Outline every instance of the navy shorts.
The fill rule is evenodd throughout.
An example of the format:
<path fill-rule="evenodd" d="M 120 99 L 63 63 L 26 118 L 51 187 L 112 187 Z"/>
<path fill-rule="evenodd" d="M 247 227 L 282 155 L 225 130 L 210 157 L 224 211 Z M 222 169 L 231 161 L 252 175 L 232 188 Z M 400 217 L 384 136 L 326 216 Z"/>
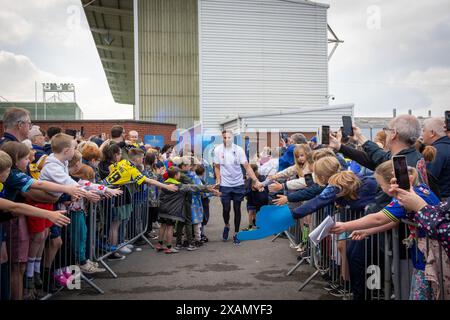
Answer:
<path fill-rule="evenodd" d="M 237 201 L 243 201 L 245 194 L 245 187 L 246 186 L 242 185 L 241 186 L 231 187 L 220 186 L 219 190 L 221 193 L 221 200 L 224 201 L 232 201 L 230 200 Z"/>
<path fill-rule="evenodd" d="M 55 225 L 54 225 L 50 227 L 50 239 L 55 239 L 61 236 L 61 227 L 59 227 Z"/>

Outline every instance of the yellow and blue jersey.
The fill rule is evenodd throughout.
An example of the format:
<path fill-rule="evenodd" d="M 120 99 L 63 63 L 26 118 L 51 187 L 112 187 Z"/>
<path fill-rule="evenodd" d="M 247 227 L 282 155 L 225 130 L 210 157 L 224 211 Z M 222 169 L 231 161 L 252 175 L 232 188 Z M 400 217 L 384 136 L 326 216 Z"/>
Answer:
<path fill-rule="evenodd" d="M 125 184 L 129 182 L 135 182 L 140 185 L 145 182 L 146 178 L 132 163 L 125 159 L 111 165 L 110 164 L 109 170 L 110 174 L 105 178 L 105 183 L 112 185 L 120 185 Z"/>
<path fill-rule="evenodd" d="M 399 204 L 397 199 L 393 199 L 387 206 L 383 208 L 382 212 L 390 219 L 395 222 L 397 222 L 404 218 L 408 218 L 406 217 L 408 212 L 404 207 Z M 439 199 L 425 184 L 421 184 L 413 188 L 415 193 L 421 197 L 428 204 L 432 205 L 436 205 L 440 203 Z"/>

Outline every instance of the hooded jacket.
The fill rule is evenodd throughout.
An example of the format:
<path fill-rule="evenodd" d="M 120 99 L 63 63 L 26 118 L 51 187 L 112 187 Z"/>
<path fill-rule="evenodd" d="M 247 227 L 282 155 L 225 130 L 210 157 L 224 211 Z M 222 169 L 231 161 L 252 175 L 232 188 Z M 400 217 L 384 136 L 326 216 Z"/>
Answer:
<path fill-rule="evenodd" d="M 173 184 L 178 186 L 178 191 L 174 192 L 165 189 L 161 189 L 160 198 L 159 217 L 169 219 L 176 221 L 185 222 L 186 216 L 190 217 L 191 209 L 190 204 L 192 200 L 191 192 L 208 192 L 207 186 L 188 184 L 184 184 L 174 179 L 170 178 L 165 181 L 166 184 Z"/>
<path fill-rule="evenodd" d="M 68 161 L 62 162 L 56 158 L 54 154 L 47 157 L 45 164 L 43 168 L 40 173 L 39 180 L 48 181 L 63 185 L 68 185 L 79 184 L 74 180 L 73 180 L 69 174 L 68 165 Z M 52 192 L 50 194 L 60 197 L 62 194 L 62 192 L 58 193 Z"/>

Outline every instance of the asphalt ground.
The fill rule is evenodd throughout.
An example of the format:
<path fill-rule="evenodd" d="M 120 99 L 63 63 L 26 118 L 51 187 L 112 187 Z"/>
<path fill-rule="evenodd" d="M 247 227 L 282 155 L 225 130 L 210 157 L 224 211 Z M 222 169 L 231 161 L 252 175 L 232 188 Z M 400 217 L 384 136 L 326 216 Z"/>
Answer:
<path fill-rule="evenodd" d="M 89 286 L 82 284 L 82 290 L 65 290 L 55 295 L 52 299 L 59 300 L 139 300 L 148 299 L 193 300 L 264 299 L 287 300 L 318 300 L 333 299 L 323 288 L 326 284 L 319 276 L 314 279 L 299 293 L 298 289 L 301 283 L 313 273 L 312 267 L 306 264 L 301 266 L 290 276 L 286 276 L 287 271 L 297 263 L 297 251 L 289 247 L 289 240 L 279 238 L 272 242 L 272 237 L 256 241 L 242 242 L 240 246 L 233 245 L 231 238 L 226 243 L 221 240 L 223 228 L 222 209 L 219 199 L 213 198 L 210 206 L 211 216 L 205 232 L 209 239 L 207 243 L 196 251 L 189 252 L 183 250 L 176 254 L 157 253 L 148 246 L 143 246 L 141 251 L 136 251 L 128 255 L 124 261 L 107 262 L 119 277 L 114 279 L 107 273 L 96 275 L 94 282 L 104 290 L 105 294 L 99 294 Z M 247 227 L 248 221 L 245 203 L 243 203 L 241 228 Z M 231 225 L 233 225 L 233 213 L 231 213 Z"/>

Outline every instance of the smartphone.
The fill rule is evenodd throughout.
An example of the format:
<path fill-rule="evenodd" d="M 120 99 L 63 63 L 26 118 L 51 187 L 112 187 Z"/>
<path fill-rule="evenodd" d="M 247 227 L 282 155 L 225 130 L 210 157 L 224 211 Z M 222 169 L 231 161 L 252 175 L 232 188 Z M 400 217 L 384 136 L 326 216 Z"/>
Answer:
<path fill-rule="evenodd" d="M 330 130 L 330 126 L 322 126 L 322 131 L 321 129 L 322 134 L 322 138 L 321 143 L 327 145 L 329 144 L 329 138 Z"/>
<path fill-rule="evenodd" d="M 342 116 L 343 126 L 343 136 L 352 136 L 354 135 L 352 122 L 352 118 L 349 116 Z"/>
<path fill-rule="evenodd" d="M 408 168 L 406 158 L 405 156 L 395 156 L 391 159 L 393 160 L 393 164 L 395 177 L 400 188 L 406 190 L 410 191 L 410 184 L 409 179 Z"/>
<path fill-rule="evenodd" d="M 84 126 L 81 126 L 80 134 L 83 138 L 84 134 Z"/>
<path fill-rule="evenodd" d="M 446 131 L 450 131 L 450 109 L 449 111 L 445 111 L 445 119 L 446 127 Z"/>
<path fill-rule="evenodd" d="M 280 133 L 281 140 L 282 138 L 286 144 L 288 141 L 288 133 Z"/>
<path fill-rule="evenodd" d="M 308 187 L 312 186 L 314 183 L 313 178 L 311 173 L 306 174 L 304 176 L 305 182 Z"/>
<path fill-rule="evenodd" d="M 341 125 L 340 130 L 342 134 L 342 139 L 347 139 L 348 137 L 348 136 L 344 131 L 344 127 L 342 126 Z"/>

